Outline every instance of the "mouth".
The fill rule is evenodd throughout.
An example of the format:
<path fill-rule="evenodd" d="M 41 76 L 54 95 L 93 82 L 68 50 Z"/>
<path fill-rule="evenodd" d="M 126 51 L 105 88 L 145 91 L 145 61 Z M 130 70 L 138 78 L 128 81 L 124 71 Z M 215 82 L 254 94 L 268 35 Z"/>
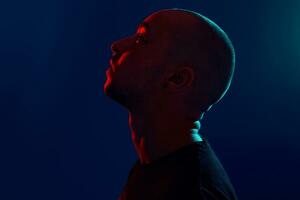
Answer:
<path fill-rule="evenodd" d="M 113 72 L 115 71 L 115 66 L 111 58 L 109 61 L 109 65 Z"/>
<path fill-rule="evenodd" d="M 112 68 L 110 66 L 106 71 L 106 76 L 111 75 L 112 72 Z"/>

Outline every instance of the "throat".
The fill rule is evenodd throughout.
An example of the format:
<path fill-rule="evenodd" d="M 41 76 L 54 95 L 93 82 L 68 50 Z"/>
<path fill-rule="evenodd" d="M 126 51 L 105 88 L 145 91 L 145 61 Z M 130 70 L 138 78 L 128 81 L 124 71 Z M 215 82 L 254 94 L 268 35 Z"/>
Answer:
<path fill-rule="evenodd" d="M 194 132 L 190 132 L 189 134 L 183 134 L 179 136 L 171 135 L 167 137 L 155 137 L 155 135 L 150 136 L 152 137 L 147 137 L 143 135 L 137 136 L 133 131 L 132 136 L 132 141 L 134 145 L 136 151 L 141 163 L 144 164 L 148 164 L 152 162 L 173 152 L 182 147 L 196 142 L 200 142 L 204 140 L 202 138 L 197 131 Z"/>

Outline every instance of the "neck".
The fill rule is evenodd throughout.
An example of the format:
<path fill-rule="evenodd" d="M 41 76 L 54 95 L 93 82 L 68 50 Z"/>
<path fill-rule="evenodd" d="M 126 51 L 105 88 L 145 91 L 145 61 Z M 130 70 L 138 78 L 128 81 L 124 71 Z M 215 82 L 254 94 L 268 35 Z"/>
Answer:
<path fill-rule="evenodd" d="M 139 115 L 129 112 L 129 125 L 131 129 L 132 142 L 133 142 L 135 149 L 142 164 L 149 163 L 173 152 L 181 147 L 195 142 L 202 141 L 201 137 L 198 133 L 201 125 L 199 120 L 193 120 L 187 119 L 180 115 L 172 115 L 166 116 L 161 113 L 158 115 Z"/>

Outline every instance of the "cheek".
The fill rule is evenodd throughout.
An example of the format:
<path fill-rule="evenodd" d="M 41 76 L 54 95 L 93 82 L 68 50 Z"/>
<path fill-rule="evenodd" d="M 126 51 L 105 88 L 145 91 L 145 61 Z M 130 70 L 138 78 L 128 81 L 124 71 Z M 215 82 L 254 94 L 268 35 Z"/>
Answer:
<path fill-rule="evenodd" d="M 117 62 L 117 65 L 119 65 L 123 63 L 124 63 L 124 62 L 130 54 L 129 52 L 126 52 L 122 54 L 122 55 Z"/>
<path fill-rule="evenodd" d="M 149 48 L 149 47 L 146 49 L 135 49 L 135 51 L 128 51 L 123 53 L 116 63 L 116 71 L 118 71 L 124 73 L 124 74 L 133 76 L 137 77 L 138 76 L 145 76 L 145 73 L 150 70 L 154 67 L 162 64 L 162 58 L 164 57 L 158 49 L 154 48 Z"/>

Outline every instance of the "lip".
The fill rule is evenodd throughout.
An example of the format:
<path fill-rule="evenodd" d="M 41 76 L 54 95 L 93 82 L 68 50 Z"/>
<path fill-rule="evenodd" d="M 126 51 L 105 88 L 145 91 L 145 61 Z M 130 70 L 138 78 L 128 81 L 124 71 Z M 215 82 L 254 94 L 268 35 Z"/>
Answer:
<path fill-rule="evenodd" d="M 109 61 L 109 65 L 114 73 L 115 70 L 115 66 L 111 58 Z"/>
<path fill-rule="evenodd" d="M 112 75 L 112 68 L 110 66 L 108 69 L 107 67 L 106 74 L 107 77 Z"/>
<path fill-rule="evenodd" d="M 106 71 L 107 72 L 112 72 L 112 68 L 113 67 L 109 66 Z"/>

